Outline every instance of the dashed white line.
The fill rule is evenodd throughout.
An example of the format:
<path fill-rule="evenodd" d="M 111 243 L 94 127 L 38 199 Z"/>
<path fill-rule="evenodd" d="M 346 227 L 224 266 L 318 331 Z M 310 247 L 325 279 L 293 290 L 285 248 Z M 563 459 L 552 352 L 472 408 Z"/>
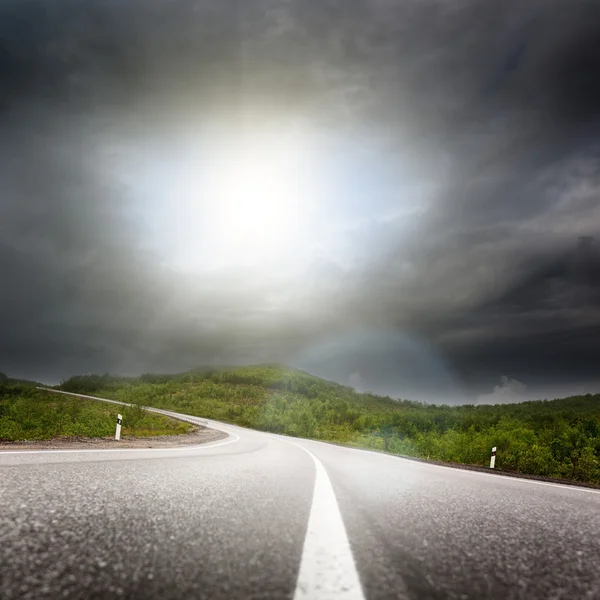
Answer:
<path fill-rule="evenodd" d="M 332 600 L 336 599 L 351 600 L 364 600 L 364 595 L 345 528 L 331 483 L 324 466 L 308 449 L 288 440 L 284 440 L 306 451 L 314 461 L 316 473 L 312 502 L 295 593 L 294 600 Z"/>

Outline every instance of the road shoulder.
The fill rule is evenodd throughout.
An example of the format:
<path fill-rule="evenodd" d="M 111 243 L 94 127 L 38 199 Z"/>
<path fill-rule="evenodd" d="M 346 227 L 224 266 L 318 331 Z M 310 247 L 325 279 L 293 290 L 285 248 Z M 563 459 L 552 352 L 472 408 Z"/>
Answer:
<path fill-rule="evenodd" d="M 34 440 L 14 442 L 0 442 L 0 452 L 4 450 L 31 450 L 94 449 L 143 448 L 166 448 L 201 444 L 211 442 L 225 438 L 227 434 L 221 431 L 197 425 L 193 431 L 184 434 L 159 436 L 139 438 L 125 436 L 119 441 L 109 438 L 87 438 L 83 437 L 65 438 L 56 438 L 48 440 Z"/>

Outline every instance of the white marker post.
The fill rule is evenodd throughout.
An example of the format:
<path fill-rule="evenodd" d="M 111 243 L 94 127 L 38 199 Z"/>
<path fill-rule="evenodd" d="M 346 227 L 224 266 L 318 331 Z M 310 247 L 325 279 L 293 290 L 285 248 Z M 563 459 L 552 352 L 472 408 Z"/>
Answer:
<path fill-rule="evenodd" d="M 118 441 L 120 440 L 121 429 L 122 419 L 123 418 L 121 414 L 118 414 L 117 423 L 116 427 L 115 440 Z"/>
<path fill-rule="evenodd" d="M 495 468 L 496 450 L 498 449 L 495 447 L 493 447 L 490 461 L 490 468 L 493 469 Z"/>

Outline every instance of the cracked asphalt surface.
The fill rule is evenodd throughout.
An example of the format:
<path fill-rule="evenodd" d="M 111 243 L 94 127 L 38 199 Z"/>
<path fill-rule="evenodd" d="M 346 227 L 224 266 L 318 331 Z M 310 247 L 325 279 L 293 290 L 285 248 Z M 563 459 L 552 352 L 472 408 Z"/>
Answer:
<path fill-rule="evenodd" d="M 224 440 L 190 448 L 0 453 L 0 596 L 1 600 L 60 598 L 293 598 L 312 501 L 315 469 L 311 456 L 284 438 L 209 421 L 209 425 L 230 434 Z M 365 597 L 369 600 L 389 598 L 430 599 L 600 599 L 600 491 L 496 476 L 409 461 L 395 457 L 316 442 L 293 439 L 320 459 L 330 477 L 349 539 Z"/>

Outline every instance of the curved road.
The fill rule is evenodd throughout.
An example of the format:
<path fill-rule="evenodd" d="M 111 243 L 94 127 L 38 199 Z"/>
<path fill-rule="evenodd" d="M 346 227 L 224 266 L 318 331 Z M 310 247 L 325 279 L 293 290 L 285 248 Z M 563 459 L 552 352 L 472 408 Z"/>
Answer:
<path fill-rule="evenodd" d="M 159 449 L 35 451 L 0 451 L 0 596 L 1 600 L 59 598 L 207 598 L 258 598 L 437 599 L 600 599 L 600 491 L 447 468 L 318 442 L 282 437 L 209 421 L 209 425 L 228 434 L 227 438 L 198 447 Z"/>

